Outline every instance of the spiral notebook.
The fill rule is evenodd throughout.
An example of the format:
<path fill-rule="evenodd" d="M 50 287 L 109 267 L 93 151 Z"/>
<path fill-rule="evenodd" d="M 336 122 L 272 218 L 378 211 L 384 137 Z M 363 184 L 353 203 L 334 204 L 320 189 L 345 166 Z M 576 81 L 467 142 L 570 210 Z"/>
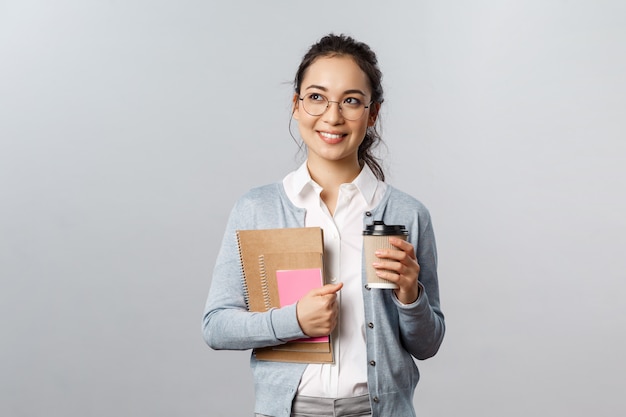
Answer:
<path fill-rule="evenodd" d="M 249 311 L 263 312 L 286 305 L 294 303 L 310 290 L 324 285 L 323 250 L 323 230 L 317 226 L 305 228 L 292 228 L 249 230 L 237 230 L 237 236 L 242 272 L 242 282 L 246 303 Z M 332 343 L 329 336 L 321 338 L 308 338 L 295 340 L 281 345 L 255 349 L 256 359 L 288 362 L 321 363 L 333 363 Z"/>

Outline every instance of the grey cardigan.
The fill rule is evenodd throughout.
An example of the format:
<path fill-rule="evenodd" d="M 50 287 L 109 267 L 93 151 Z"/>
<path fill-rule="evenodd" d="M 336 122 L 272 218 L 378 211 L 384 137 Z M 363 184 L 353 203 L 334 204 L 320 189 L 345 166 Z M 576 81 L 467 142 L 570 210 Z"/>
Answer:
<path fill-rule="evenodd" d="M 420 376 L 413 358 L 422 360 L 433 356 L 438 350 L 445 332 L 444 317 L 440 308 L 435 239 L 428 210 L 416 199 L 388 185 L 381 203 L 370 212 L 363 213 L 364 225 L 380 219 L 387 224 L 405 224 L 409 232 L 409 240 L 416 249 L 416 255 L 421 268 L 419 278 L 421 292 L 417 301 L 409 305 L 400 304 L 391 290 L 371 289 L 367 288 L 363 267 L 363 292 L 368 366 L 368 387 L 373 417 L 414 417 L 413 395 Z M 203 337 L 212 349 L 244 350 L 279 344 L 305 336 L 298 324 L 295 305 L 260 313 L 247 312 L 241 281 L 241 272 L 235 230 L 293 227 L 304 227 L 305 210 L 294 206 L 288 198 L 281 183 L 275 183 L 251 190 L 238 201 L 230 214 L 222 244 L 216 263 L 203 319 Z M 273 417 L 290 417 L 292 401 L 307 364 L 258 361 L 253 354 L 250 361 L 255 381 L 255 412 Z"/>

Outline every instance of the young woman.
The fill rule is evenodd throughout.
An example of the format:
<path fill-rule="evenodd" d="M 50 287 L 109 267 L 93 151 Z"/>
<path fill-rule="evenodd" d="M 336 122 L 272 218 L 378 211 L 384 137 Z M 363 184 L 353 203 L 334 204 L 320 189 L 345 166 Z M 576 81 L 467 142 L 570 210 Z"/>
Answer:
<path fill-rule="evenodd" d="M 347 36 L 330 34 L 312 46 L 302 61 L 296 75 L 292 114 L 307 151 L 307 159 L 297 170 L 288 174 L 282 181 L 251 190 L 238 201 L 231 213 L 216 264 L 203 320 L 204 338 L 211 348 L 242 350 L 281 344 L 294 339 L 333 334 L 335 364 L 304 364 L 251 360 L 256 394 L 255 415 L 278 417 L 301 416 L 347 416 L 414 417 L 413 394 L 420 375 L 413 359 L 427 359 L 436 353 L 443 339 L 445 328 L 439 297 L 435 240 L 429 212 L 419 201 L 385 183 L 382 169 L 371 150 L 380 140 L 376 122 L 384 98 L 376 55 L 368 46 Z M 246 310 L 236 240 L 236 230 L 320 226 L 324 232 L 325 270 L 328 284 L 307 294 L 295 304 L 263 313 L 251 313 Z M 404 224 L 409 232 L 408 241 L 390 238 L 390 244 L 400 250 L 383 250 L 376 253 L 380 261 L 373 263 L 378 275 L 397 284 L 397 289 L 373 289 L 366 286 L 364 258 L 362 254 L 363 228 L 379 219 L 390 225 Z"/>

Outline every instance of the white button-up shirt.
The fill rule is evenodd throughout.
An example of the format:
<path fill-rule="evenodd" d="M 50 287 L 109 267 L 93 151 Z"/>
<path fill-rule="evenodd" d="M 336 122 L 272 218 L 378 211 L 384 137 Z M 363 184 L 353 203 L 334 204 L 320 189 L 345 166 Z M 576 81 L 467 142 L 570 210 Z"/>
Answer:
<path fill-rule="evenodd" d="M 304 162 L 299 169 L 287 175 L 282 181 L 288 197 L 296 206 L 306 209 L 305 227 L 319 226 L 324 230 L 325 270 L 326 283 L 334 283 L 343 282 L 344 286 L 338 295 L 340 311 L 338 324 L 332 336 L 335 359 L 335 364 L 308 364 L 300 383 L 298 395 L 333 398 L 351 397 L 367 394 L 367 366 L 362 288 L 362 247 L 363 215 L 381 201 L 387 187 L 385 183 L 377 179 L 366 164 L 354 182 L 340 185 L 337 203 L 333 217 L 320 197 L 322 187 L 313 181 Z"/>

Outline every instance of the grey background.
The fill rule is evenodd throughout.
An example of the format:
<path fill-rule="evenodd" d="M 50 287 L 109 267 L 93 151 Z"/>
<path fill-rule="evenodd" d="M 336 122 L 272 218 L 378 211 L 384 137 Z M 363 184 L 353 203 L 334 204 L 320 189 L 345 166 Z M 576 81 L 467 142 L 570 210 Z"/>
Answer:
<path fill-rule="evenodd" d="M 326 32 L 348 33 L 370 44 L 379 54 L 386 91 L 382 120 L 387 148 L 382 150 L 391 183 L 421 199 L 432 211 L 439 246 L 441 292 L 449 332 L 437 357 L 421 363 L 422 378 L 414 400 L 420 416 L 606 416 L 626 413 L 623 389 L 626 371 L 625 243 L 626 3 L 619 1 L 361 1 L 273 2 L 0 0 L 0 416 L 249 416 L 252 410 L 253 391 L 246 352 L 213 352 L 201 341 L 200 320 L 225 219 L 236 198 L 251 187 L 280 179 L 302 160 L 288 130 L 292 77 L 306 48 Z"/>

